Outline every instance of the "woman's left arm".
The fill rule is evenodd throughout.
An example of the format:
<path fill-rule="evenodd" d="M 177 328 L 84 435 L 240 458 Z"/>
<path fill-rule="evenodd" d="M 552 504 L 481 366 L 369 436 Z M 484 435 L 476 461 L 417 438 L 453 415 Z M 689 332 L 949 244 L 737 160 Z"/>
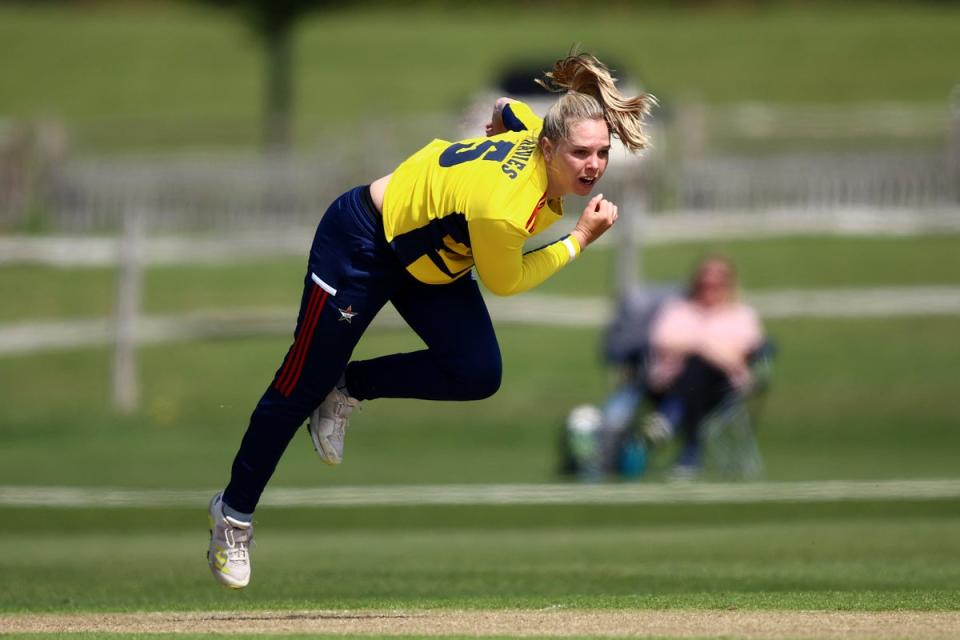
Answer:
<path fill-rule="evenodd" d="M 542 120 L 525 103 L 506 97 L 496 99 L 490 121 L 485 125 L 485 133 L 488 137 L 498 135 L 510 131 L 538 130 L 542 125 Z"/>

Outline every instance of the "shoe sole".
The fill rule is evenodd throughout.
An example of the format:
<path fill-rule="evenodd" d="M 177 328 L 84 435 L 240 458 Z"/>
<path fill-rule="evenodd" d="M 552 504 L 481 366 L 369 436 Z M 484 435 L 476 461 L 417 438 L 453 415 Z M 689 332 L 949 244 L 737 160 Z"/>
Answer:
<path fill-rule="evenodd" d="M 308 426 L 308 432 L 315 451 L 318 455 L 323 463 L 329 466 L 337 466 L 342 462 L 342 458 L 337 457 L 335 452 L 329 450 L 323 445 L 311 426 Z"/>

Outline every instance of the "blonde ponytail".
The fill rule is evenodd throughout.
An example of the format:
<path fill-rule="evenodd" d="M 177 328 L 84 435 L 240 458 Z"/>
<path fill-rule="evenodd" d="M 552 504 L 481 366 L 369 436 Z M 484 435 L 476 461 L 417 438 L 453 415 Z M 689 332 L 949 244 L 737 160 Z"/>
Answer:
<path fill-rule="evenodd" d="M 545 73 L 545 79 L 534 80 L 550 92 L 565 92 L 547 112 L 541 136 L 556 141 L 567 137 L 570 124 L 589 119 L 604 119 L 612 133 L 633 153 L 648 147 L 649 142 L 644 129 L 645 119 L 656 102 L 655 97 L 647 93 L 634 97 L 624 97 L 616 87 L 616 80 L 605 65 L 590 53 L 579 53 L 557 60 L 552 71 Z"/>

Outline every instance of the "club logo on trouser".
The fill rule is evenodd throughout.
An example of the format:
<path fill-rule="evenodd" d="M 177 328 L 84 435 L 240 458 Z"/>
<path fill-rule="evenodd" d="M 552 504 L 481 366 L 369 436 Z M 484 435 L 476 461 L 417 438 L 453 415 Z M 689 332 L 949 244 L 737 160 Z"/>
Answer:
<path fill-rule="evenodd" d="M 350 324 L 355 316 L 358 315 L 357 313 L 352 311 L 352 305 L 348 305 L 347 309 L 336 308 L 340 314 L 338 321 L 344 321 Z"/>

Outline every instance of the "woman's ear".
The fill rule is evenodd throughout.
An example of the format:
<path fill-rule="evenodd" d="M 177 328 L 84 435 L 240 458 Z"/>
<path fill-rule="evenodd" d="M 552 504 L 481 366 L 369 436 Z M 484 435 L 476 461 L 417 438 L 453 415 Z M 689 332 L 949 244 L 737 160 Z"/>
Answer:
<path fill-rule="evenodd" d="M 542 138 L 540 141 L 540 145 L 542 153 L 546 162 L 549 163 L 551 162 L 553 155 L 555 151 L 553 143 L 551 142 L 549 138 Z"/>

